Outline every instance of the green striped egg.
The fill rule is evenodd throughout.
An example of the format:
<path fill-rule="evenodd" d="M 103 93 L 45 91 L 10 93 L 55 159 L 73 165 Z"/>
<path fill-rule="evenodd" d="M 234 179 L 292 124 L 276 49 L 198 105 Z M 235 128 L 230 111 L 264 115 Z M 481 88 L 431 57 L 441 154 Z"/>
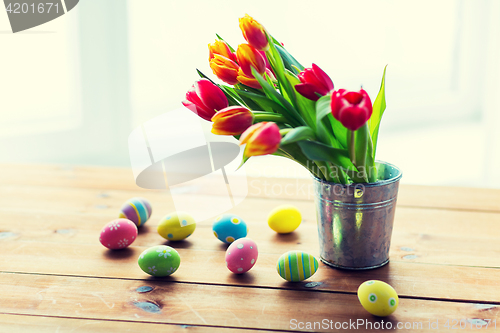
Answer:
<path fill-rule="evenodd" d="M 302 281 L 310 277 L 317 271 L 318 267 L 318 262 L 315 257 L 307 253 L 300 251 L 289 251 L 281 256 L 278 261 L 276 267 L 279 275 L 284 279 L 288 281 L 295 282 Z"/>

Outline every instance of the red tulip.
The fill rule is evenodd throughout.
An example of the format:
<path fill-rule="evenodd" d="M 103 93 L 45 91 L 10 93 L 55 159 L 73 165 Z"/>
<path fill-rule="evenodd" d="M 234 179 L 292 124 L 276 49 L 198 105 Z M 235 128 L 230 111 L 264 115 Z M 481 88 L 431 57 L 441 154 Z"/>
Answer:
<path fill-rule="evenodd" d="M 281 137 L 278 126 L 272 122 L 260 122 L 249 127 L 240 137 L 240 145 L 246 144 L 243 156 L 246 157 L 264 155 L 271 154 L 277 151 L 280 145 Z"/>
<path fill-rule="evenodd" d="M 248 128 L 252 125 L 254 118 L 253 113 L 248 109 L 244 107 L 238 106 L 232 106 L 221 110 L 214 115 L 211 119 L 213 123 L 212 128 L 212 133 L 219 135 L 238 135 L 244 132 Z"/>
<path fill-rule="evenodd" d="M 372 104 L 369 96 L 366 91 L 361 88 L 359 92 L 347 91 L 344 89 L 340 89 L 332 94 L 331 103 L 331 108 L 334 118 L 341 122 L 347 129 L 354 131 L 358 129 L 368 121 L 372 114 Z"/>
<path fill-rule="evenodd" d="M 259 23 L 247 14 L 246 13 L 245 17 L 239 19 L 239 26 L 242 31 L 244 37 L 247 42 L 252 46 L 258 50 L 262 50 L 264 51 L 268 49 L 269 45 L 264 27 Z"/>
<path fill-rule="evenodd" d="M 209 52 L 209 61 L 213 59 L 216 54 L 218 54 L 227 58 L 235 62 L 236 62 L 236 55 L 231 51 L 229 47 L 225 42 L 218 40 L 217 40 L 212 44 L 208 44 Z"/>
<path fill-rule="evenodd" d="M 240 68 L 238 64 L 228 58 L 218 54 L 214 54 L 214 57 L 210 61 L 210 66 L 214 74 L 221 80 L 231 85 L 238 83 L 238 72 Z"/>
<path fill-rule="evenodd" d="M 264 58 L 260 52 L 256 49 L 248 44 L 240 44 L 236 52 L 237 61 L 246 77 L 254 78 L 251 69 L 253 66 L 259 74 L 263 75 L 266 70 L 266 63 Z"/>
<path fill-rule="evenodd" d="M 204 119 L 210 121 L 217 111 L 226 108 L 228 105 L 228 101 L 225 95 L 220 88 L 208 80 L 206 79 L 199 79 L 186 94 L 186 100 L 182 102 L 183 105 Z"/>
<path fill-rule="evenodd" d="M 300 93 L 303 96 L 311 100 L 316 101 L 318 100 L 320 96 L 324 96 L 334 89 L 333 83 L 329 76 L 320 68 L 316 65 L 312 63 L 312 68 L 307 68 L 302 71 L 298 76 L 301 82 L 295 86 L 296 91 Z"/>

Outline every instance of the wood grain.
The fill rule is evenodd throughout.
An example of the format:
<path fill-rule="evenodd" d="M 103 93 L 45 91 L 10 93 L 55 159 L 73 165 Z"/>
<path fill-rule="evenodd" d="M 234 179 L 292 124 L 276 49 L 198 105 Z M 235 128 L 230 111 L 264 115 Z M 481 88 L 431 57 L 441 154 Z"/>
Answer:
<path fill-rule="evenodd" d="M 183 333 L 194 332 L 205 333 L 203 332 L 214 333 L 218 332 L 227 333 L 241 333 L 250 332 L 255 333 L 255 330 L 243 329 L 234 329 L 219 327 L 180 325 L 164 323 L 149 323 L 126 321 L 89 319 L 41 316 L 37 315 L 22 315 L 0 314 L 0 332 L 18 333 L 80 333 L 84 332 L 101 333 L 127 332 L 132 333 L 162 333 L 166 331 L 176 333 Z M 261 330 L 261 332 L 271 332 L 273 331 Z"/>
<path fill-rule="evenodd" d="M 99 190 L 91 189 L 58 188 L 48 188 L 28 186 L 1 186 L 0 192 L 4 205 L 0 210 L 0 228 L 5 238 L 9 235 L 27 240 L 33 239 L 58 242 L 66 240 L 62 233 L 67 233 L 66 241 L 77 243 L 94 243 L 100 230 L 104 224 L 118 216 L 119 208 L 126 199 L 134 195 L 132 191 L 108 191 L 104 197 Z M 398 259 L 422 263 L 464 265 L 483 267 L 500 267 L 500 213 L 397 207 L 392 244 L 392 255 Z M 249 198 L 230 211 L 242 217 L 249 225 L 249 236 L 259 244 L 261 252 L 281 254 L 292 249 L 304 250 L 316 255 L 318 251 L 314 204 L 308 201 Z M 275 207 L 286 202 L 295 205 L 302 211 L 303 223 L 294 234 L 278 236 L 266 225 L 267 215 Z M 155 226 L 164 215 L 175 209 L 168 196 L 156 193 L 148 196 L 153 205 L 153 216 L 143 229 L 135 245 L 150 246 L 165 242 L 155 231 Z M 216 241 L 210 230 L 211 219 L 198 224 L 197 230 L 187 243 L 190 248 L 197 249 L 220 250 L 220 243 Z M 190 195 L 202 204 L 210 204 L 210 197 L 204 195 Z"/>
<path fill-rule="evenodd" d="M 322 264 L 316 274 L 306 281 L 299 283 L 287 283 L 276 273 L 276 263 L 280 255 L 264 254 L 260 253 L 257 263 L 251 271 L 243 275 L 233 275 L 225 266 L 225 253 L 221 251 L 207 251 L 176 248 L 182 259 L 180 268 L 169 280 L 181 283 L 196 283 L 241 286 L 256 286 L 281 289 L 335 291 L 355 294 L 359 285 L 363 282 L 372 279 L 382 280 L 393 286 L 400 296 L 493 303 L 500 304 L 500 270 L 488 268 L 419 264 L 393 260 L 389 265 L 376 270 L 355 272 L 333 269 Z M 137 266 L 137 259 L 146 247 L 133 247 L 120 251 L 110 251 L 99 245 L 61 243 L 56 245 L 39 242 L 27 242 L 20 241 L 13 243 L 5 243 L 0 261 L 3 272 L 29 273 L 126 279 L 143 279 L 149 277 Z"/>
<path fill-rule="evenodd" d="M 229 273 L 224 264 L 225 246 L 212 236 L 210 219 L 199 223 L 196 232 L 185 242 L 166 242 L 156 232 L 156 225 L 163 216 L 175 209 L 168 191 L 146 190 L 136 187 L 130 169 L 122 168 L 0 165 L 0 182 L 0 285 L 3 289 L 0 301 L 0 332 L 105 331 L 154 331 L 237 332 L 263 330 L 291 330 L 290 320 L 315 322 L 325 319 L 339 322 L 360 319 L 381 323 L 362 309 L 356 295 L 358 285 L 369 279 L 383 280 L 392 285 L 401 296 L 400 309 L 387 319 L 392 323 L 439 321 L 442 326 L 447 319 L 500 319 L 500 191 L 404 185 L 400 189 L 391 249 L 391 263 L 382 268 L 365 272 L 355 272 L 332 269 L 322 264 L 314 277 L 301 283 L 287 283 L 276 274 L 275 265 L 278 257 L 287 250 L 298 249 L 318 256 L 316 220 L 310 179 L 287 179 L 249 178 L 249 196 L 230 212 L 244 217 L 250 229 L 249 236 L 259 244 L 259 258 L 256 266 L 248 273 L 240 276 Z M 131 248 L 121 251 L 109 251 L 98 243 L 98 234 L 103 225 L 116 217 L 122 203 L 132 196 L 146 196 L 153 204 L 153 215 Z M 137 259 L 142 250 L 160 243 L 176 247 L 182 258 L 181 268 L 171 277 L 157 279 L 149 277 L 138 268 Z M 266 224 L 267 214 L 272 208 L 284 203 L 296 205 L 303 212 L 303 223 L 295 233 L 277 236 Z M 201 208 L 226 193 L 216 192 L 210 180 L 196 187 L 186 185 L 181 195 L 194 198 Z M 138 292 L 140 286 L 151 286 L 152 292 Z M 464 331 L 477 330 L 469 325 Z"/>
<path fill-rule="evenodd" d="M 155 280 L 135 281 L 116 279 L 102 279 L 14 274 L 5 273 L 0 275 L 0 282 L 4 288 L 0 312 L 5 313 L 33 314 L 74 318 L 123 320 L 132 321 L 213 326 L 289 330 L 292 318 L 302 322 L 320 322 L 326 319 L 335 322 L 342 322 L 352 320 L 365 320 L 373 323 L 380 320 L 368 314 L 360 305 L 355 295 L 324 292 L 315 292 L 191 284 L 181 284 Z M 419 322 L 426 323 L 437 320 L 443 322 L 448 319 L 498 319 L 500 310 L 497 306 L 486 308 L 468 303 L 401 299 L 399 307 L 403 310 L 383 319 L 394 324 L 398 322 Z M 144 286 L 153 287 L 151 291 L 142 293 L 136 290 Z M 300 331 L 314 331 L 305 329 Z"/>
<path fill-rule="evenodd" d="M 9 185 L 27 185 L 51 187 L 90 188 L 98 189 L 102 191 L 111 190 L 129 190 L 141 194 L 159 192 L 158 190 L 147 190 L 139 188 L 135 183 L 131 169 L 127 168 L 93 167 L 60 166 L 54 165 L 11 165 L 2 164 L 0 168 L 0 184 Z M 457 187 L 435 187 L 404 184 L 400 186 L 398 201 L 401 206 L 440 208 L 462 210 L 472 210 L 500 212 L 500 189 L 463 188 Z M 250 178 L 249 177 L 249 197 L 292 199 L 299 200 L 312 200 L 311 179 L 261 178 Z M 205 193 L 214 194 L 214 189 L 209 183 L 204 187 L 197 189 Z M 287 192 L 285 187 L 292 184 Z"/>

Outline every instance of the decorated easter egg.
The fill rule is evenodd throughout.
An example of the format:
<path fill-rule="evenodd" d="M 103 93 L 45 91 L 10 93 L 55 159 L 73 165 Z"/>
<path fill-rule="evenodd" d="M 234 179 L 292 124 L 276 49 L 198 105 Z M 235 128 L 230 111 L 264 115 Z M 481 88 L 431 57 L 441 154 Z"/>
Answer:
<path fill-rule="evenodd" d="M 310 277 L 317 271 L 318 267 L 318 262 L 315 257 L 307 253 L 300 251 L 289 251 L 281 256 L 278 261 L 276 268 L 280 276 L 284 279 L 288 281 L 295 282 L 302 281 Z"/>
<path fill-rule="evenodd" d="M 183 212 L 174 212 L 165 216 L 160 222 L 157 228 L 158 233 L 165 239 L 175 241 L 182 240 L 190 236 L 194 231 L 196 227 L 196 223 L 192 216 L 187 213 Z"/>
<path fill-rule="evenodd" d="M 215 236 L 220 240 L 225 243 L 229 244 L 240 238 L 247 237 L 248 229 L 245 222 L 239 217 L 233 214 L 223 214 L 215 219 L 215 221 L 213 224 L 213 231 Z"/>
<path fill-rule="evenodd" d="M 225 258 L 228 269 L 232 272 L 237 274 L 241 274 L 247 272 L 254 266 L 258 256 L 258 251 L 256 243 L 252 240 L 248 238 L 240 238 L 231 243 L 227 249 Z"/>
<path fill-rule="evenodd" d="M 178 268 L 180 264 L 180 256 L 178 252 L 173 248 L 168 246 L 163 245 L 159 245 L 147 249 L 140 254 L 138 261 L 139 267 L 146 273 L 153 276 L 161 277 L 170 275 L 174 273 Z"/>
<path fill-rule="evenodd" d="M 376 280 L 369 280 L 371 281 L 366 281 L 360 285 L 357 292 L 358 298 L 363 308 L 373 315 L 382 317 L 390 315 L 397 309 L 399 302 L 398 296 L 395 290 L 388 284 L 384 282 Z"/>
<path fill-rule="evenodd" d="M 120 249 L 128 247 L 136 238 L 138 233 L 137 226 L 130 220 L 121 218 L 112 221 L 105 225 L 101 231 L 99 239 L 102 245 L 110 249 Z"/>
<path fill-rule="evenodd" d="M 139 197 L 135 197 L 126 201 L 121 207 L 119 217 L 128 219 L 135 223 L 139 227 L 143 225 L 150 217 L 152 212 L 152 208 L 150 203 L 147 199 Z"/>
<path fill-rule="evenodd" d="M 302 218 L 300 211 L 295 207 L 291 205 L 282 205 L 273 209 L 270 213 L 268 217 L 268 223 L 269 227 L 278 233 L 283 234 L 292 232 L 301 224 Z"/>

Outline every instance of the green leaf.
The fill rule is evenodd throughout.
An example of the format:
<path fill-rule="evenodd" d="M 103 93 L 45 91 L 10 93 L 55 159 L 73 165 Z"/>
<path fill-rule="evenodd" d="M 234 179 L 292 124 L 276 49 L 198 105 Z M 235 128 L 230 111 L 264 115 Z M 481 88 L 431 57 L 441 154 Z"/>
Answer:
<path fill-rule="evenodd" d="M 253 100 L 264 108 L 268 108 L 277 113 L 283 114 L 283 115 L 287 113 L 283 106 L 271 99 L 270 99 L 265 95 L 260 95 L 249 92 L 248 92 L 241 90 L 235 89 L 235 92 L 241 96 L 241 97 L 245 97 Z"/>
<path fill-rule="evenodd" d="M 305 68 L 281 45 L 281 43 L 272 36 L 268 34 L 268 41 L 273 43 L 276 47 L 278 51 L 281 55 L 282 57 L 284 62 L 288 62 L 299 69 L 299 72 L 303 70 Z"/>
<path fill-rule="evenodd" d="M 198 69 L 196 69 L 197 72 L 200 77 L 203 78 L 207 79 L 212 83 L 218 85 L 207 76 Z"/>
<path fill-rule="evenodd" d="M 373 144 L 373 159 L 375 159 L 378 135 L 379 131 L 380 123 L 381 119 L 386 108 L 385 91 L 385 78 L 386 70 L 387 66 L 385 66 L 384 70 L 381 84 L 379 92 L 373 104 L 373 110 L 372 115 L 368 122 L 369 124 L 371 137 Z"/>
<path fill-rule="evenodd" d="M 315 138 L 315 134 L 313 130 L 309 127 L 307 126 L 301 126 L 293 129 L 284 136 L 281 141 L 281 145 L 284 145 L 299 141 L 311 139 L 314 140 Z"/>
<path fill-rule="evenodd" d="M 292 125 L 306 125 L 304 121 L 300 116 L 295 108 L 281 95 L 272 87 L 268 83 L 252 66 L 252 74 L 257 80 L 268 97 L 272 100 L 279 104 L 284 108 L 281 110 L 285 112 L 281 114 L 289 119 Z"/>
<path fill-rule="evenodd" d="M 320 98 L 316 103 L 316 129 L 318 137 L 320 141 L 326 144 L 331 144 L 335 148 L 342 148 L 339 142 L 337 142 L 335 134 L 331 127 L 329 123 L 329 118 L 324 118 L 331 114 L 330 100 L 330 96 L 327 95 Z"/>
<path fill-rule="evenodd" d="M 242 160 L 240 164 L 236 170 L 235 171 L 239 170 L 248 160 L 251 157 L 244 156 L 243 154 L 242 159 Z"/>
<path fill-rule="evenodd" d="M 330 162 L 341 168 L 348 170 L 356 171 L 355 167 L 352 163 L 349 158 L 348 151 L 344 149 L 339 149 L 331 147 L 319 142 L 315 141 L 299 141 L 298 144 L 302 150 L 305 156 L 309 159 L 317 161 L 323 161 Z"/>
<path fill-rule="evenodd" d="M 331 125 L 332 130 L 336 139 L 339 143 L 341 148 L 347 149 L 347 128 L 344 127 L 338 120 L 334 118 L 332 114 L 328 115 L 328 118 Z"/>
<path fill-rule="evenodd" d="M 300 73 L 304 68 L 298 61 L 279 44 L 275 44 L 275 46 L 280 55 L 283 60 L 285 68 L 296 74 Z"/>
<path fill-rule="evenodd" d="M 325 95 L 316 101 L 316 121 L 319 122 L 325 117 L 329 114 L 331 114 L 331 105 L 330 107 L 331 100 L 331 96 L 327 95 Z"/>
<path fill-rule="evenodd" d="M 265 52 L 270 64 L 272 69 L 277 78 L 278 82 L 278 86 L 282 95 L 292 104 L 296 107 L 295 95 L 290 83 L 285 75 L 285 69 L 284 65 L 283 60 L 281 56 L 277 50 L 275 45 L 272 41 L 272 37 L 268 36 L 269 46 L 269 50 Z"/>
<path fill-rule="evenodd" d="M 330 133 L 333 135 L 334 139 L 332 144 L 337 148 L 347 149 L 347 129 L 337 120 L 333 116 L 331 112 L 331 96 L 325 95 L 319 99 L 316 103 L 316 118 L 317 124 L 320 124 L 321 122 L 329 124 L 331 131 Z"/>
<path fill-rule="evenodd" d="M 218 85 L 224 93 L 226 96 L 228 100 L 230 106 L 236 106 L 245 105 L 244 101 L 235 93 L 233 88 L 222 85 Z"/>
<path fill-rule="evenodd" d="M 258 95 L 265 96 L 266 96 L 263 90 L 261 89 L 257 89 L 244 85 L 240 83 L 237 83 L 234 87 L 239 90 L 244 91 L 250 92 Z"/>

